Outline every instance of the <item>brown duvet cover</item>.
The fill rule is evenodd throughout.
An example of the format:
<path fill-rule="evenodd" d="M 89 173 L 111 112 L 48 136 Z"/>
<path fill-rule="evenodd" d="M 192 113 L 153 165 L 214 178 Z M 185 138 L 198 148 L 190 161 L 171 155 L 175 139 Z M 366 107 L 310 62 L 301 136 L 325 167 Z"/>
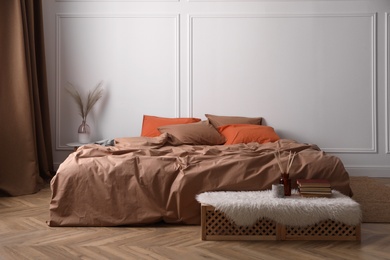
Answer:
<path fill-rule="evenodd" d="M 275 159 L 273 152 L 279 149 L 282 154 L 287 156 L 289 151 L 297 152 L 290 174 L 293 184 L 297 178 L 328 178 L 333 188 L 347 195 L 351 195 L 348 175 L 342 163 L 337 157 L 326 154 L 316 146 L 283 139 L 273 143 L 261 144 L 257 143 L 213 146 L 167 145 L 165 141 L 166 136 L 162 135 L 156 143 L 149 138 L 120 139 L 114 147 L 107 147 L 92 145 L 81 147 L 67 158 L 60 166 L 56 175 L 51 181 L 52 197 L 50 204 L 50 226 L 111 226 L 149 224 L 163 221 L 169 223 L 200 224 L 200 206 L 195 198 L 197 194 L 208 191 L 241 191 L 270 189 L 272 184 L 277 183 L 280 176 L 280 171 Z"/>

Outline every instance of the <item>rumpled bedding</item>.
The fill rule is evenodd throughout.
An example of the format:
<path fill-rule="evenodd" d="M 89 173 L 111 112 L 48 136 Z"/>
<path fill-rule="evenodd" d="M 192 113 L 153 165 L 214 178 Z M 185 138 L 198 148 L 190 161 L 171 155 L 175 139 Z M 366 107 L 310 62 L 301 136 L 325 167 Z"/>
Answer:
<path fill-rule="evenodd" d="M 167 223 L 200 225 L 200 205 L 196 200 L 196 195 L 208 191 L 253 191 L 270 189 L 272 184 L 278 183 L 280 171 L 274 156 L 275 150 L 288 157 L 289 152 L 298 152 L 290 171 L 290 176 L 293 184 L 292 188 L 296 188 L 295 180 L 305 178 L 325 178 L 330 180 L 332 188 L 348 196 L 352 195 L 349 183 L 349 176 L 339 158 L 325 153 L 315 145 L 299 143 L 292 140 L 282 139 L 276 142 L 263 144 L 256 143 L 212 146 L 174 145 L 169 142 L 169 136 L 165 134 L 155 138 L 140 137 L 116 139 L 116 146 L 106 147 L 95 144 L 82 146 L 63 162 L 51 182 L 52 196 L 50 203 L 50 213 L 49 226 L 111 226 L 152 224 L 163 221 Z"/>

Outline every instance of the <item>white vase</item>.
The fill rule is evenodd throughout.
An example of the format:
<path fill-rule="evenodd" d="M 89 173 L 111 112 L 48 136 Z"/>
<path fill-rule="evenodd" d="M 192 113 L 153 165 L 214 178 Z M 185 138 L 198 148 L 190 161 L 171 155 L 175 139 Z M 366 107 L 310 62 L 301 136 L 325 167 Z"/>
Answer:
<path fill-rule="evenodd" d="M 82 144 L 90 143 L 91 141 L 91 134 L 89 125 L 86 122 L 86 120 L 83 120 L 81 125 L 79 126 L 78 131 L 78 135 L 79 143 L 84 143 Z"/>

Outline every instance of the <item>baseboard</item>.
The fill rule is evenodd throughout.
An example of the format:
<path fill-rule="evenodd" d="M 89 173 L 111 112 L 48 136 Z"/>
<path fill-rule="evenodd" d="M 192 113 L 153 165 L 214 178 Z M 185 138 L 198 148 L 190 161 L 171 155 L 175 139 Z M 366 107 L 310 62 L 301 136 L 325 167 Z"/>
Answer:
<path fill-rule="evenodd" d="M 386 166 L 345 166 L 346 169 L 351 176 L 360 176 L 377 177 L 390 178 L 390 167 Z"/>

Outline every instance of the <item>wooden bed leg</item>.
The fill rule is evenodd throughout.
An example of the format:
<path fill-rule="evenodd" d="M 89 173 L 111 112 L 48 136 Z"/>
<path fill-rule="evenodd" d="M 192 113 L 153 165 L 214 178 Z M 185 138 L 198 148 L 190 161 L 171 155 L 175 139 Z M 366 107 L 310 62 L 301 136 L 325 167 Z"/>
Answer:
<path fill-rule="evenodd" d="M 361 224 L 358 224 L 356 227 L 356 231 L 355 229 L 356 235 L 356 239 L 357 241 L 361 241 Z"/>
<path fill-rule="evenodd" d="M 276 226 L 276 240 L 285 240 L 286 238 L 286 229 L 284 225 L 277 223 Z"/>

